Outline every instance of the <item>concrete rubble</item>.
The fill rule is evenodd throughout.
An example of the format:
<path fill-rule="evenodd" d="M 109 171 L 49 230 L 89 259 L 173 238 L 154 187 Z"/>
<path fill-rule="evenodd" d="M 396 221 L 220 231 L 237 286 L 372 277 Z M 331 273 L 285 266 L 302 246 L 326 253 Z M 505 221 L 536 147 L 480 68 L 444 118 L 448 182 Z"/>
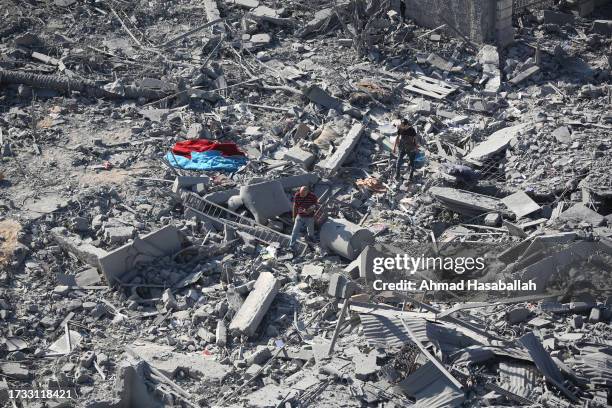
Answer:
<path fill-rule="evenodd" d="M 492 407 L 612 407 L 612 86 L 612 2 L 604 0 L 550 1 L 473 0 L 303 1 L 238 0 L 99 2 L 56 0 L 52 2 L 4 2 L 0 34 L 0 406 L 31 407 Z M 294 196 L 305 185 L 318 197 L 314 238 L 291 243 Z M 396 180 L 394 144 L 403 118 L 417 130 L 419 150 L 411 180 L 407 158 Z M 216 150 L 237 147 L 241 165 L 227 171 L 178 166 L 177 155 L 196 165 L 199 156 L 218 166 L 239 157 Z M 72 398 L 10 399 L 16 389 L 71 390 Z M 207 143 L 184 157 L 176 145 Z M 483 270 L 468 270 L 465 260 L 483 259 Z M 470 279 L 482 286 L 473 291 L 454 286 Z M 432 280 L 449 286 L 431 288 L 418 286 Z M 403 282 L 417 283 L 415 290 L 399 286 Z"/>

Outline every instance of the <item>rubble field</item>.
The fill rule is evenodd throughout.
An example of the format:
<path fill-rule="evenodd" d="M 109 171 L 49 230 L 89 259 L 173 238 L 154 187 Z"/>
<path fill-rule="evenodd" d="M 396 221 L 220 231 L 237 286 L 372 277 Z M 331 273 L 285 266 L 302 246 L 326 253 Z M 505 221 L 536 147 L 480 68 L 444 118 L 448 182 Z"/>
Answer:
<path fill-rule="evenodd" d="M 612 407 L 612 4 L 604 2 L 585 14 L 582 1 L 537 1 L 513 15 L 514 42 L 505 47 L 473 42 L 449 22 L 437 28 L 416 25 L 404 1 L 124 0 L 0 0 L 0 397 L 0 407 L 428 407 Z M 291 243 L 294 199 L 304 185 L 318 197 L 315 235 Z M 397 134 L 403 118 L 418 132 L 419 147 L 412 179 L 407 158 L 395 178 Z M 468 267 L 469 258 L 483 268 Z"/>

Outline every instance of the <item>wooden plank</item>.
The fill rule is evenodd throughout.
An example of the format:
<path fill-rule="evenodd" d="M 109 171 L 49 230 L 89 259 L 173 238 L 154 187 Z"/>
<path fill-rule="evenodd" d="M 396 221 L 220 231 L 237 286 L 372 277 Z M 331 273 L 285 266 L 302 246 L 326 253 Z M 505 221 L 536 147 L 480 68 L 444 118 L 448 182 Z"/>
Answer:
<path fill-rule="evenodd" d="M 410 85 L 406 85 L 405 88 L 407 90 L 427 96 L 429 96 L 436 99 L 443 99 L 447 96 L 446 95 L 442 95 L 424 90 L 423 89 L 414 87 Z"/>
<path fill-rule="evenodd" d="M 412 85 L 425 87 L 425 89 L 447 94 L 454 91 L 456 88 L 449 86 L 445 84 L 435 83 L 427 81 L 422 80 L 420 77 L 410 82 Z"/>

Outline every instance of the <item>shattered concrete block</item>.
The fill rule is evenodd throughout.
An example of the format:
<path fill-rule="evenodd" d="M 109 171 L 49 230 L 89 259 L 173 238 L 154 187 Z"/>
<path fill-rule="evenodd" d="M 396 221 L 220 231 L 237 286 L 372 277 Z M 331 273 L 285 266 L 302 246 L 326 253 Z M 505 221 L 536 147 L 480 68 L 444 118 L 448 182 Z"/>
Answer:
<path fill-rule="evenodd" d="M 341 111 L 342 106 L 342 102 L 338 99 L 332 96 L 320 87 L 318 85 L 314 85 L 304 90 L 304 95 L 313 102 L 317 104 L 326 108 Z"/>
<path fill-rule="evenodd" d="M 276 180 L 267 182 L 252 184 L 241 187 L 240 192 L 240 196 L 245 206 L 254 216 L 257 222 L 264 225 L 269 219 L 291 211 L 291 202 L 289 201 L 281 183 Z"/>
<path fill-rule="evenodd" d="M 540 67 L 538 66 L 533 66 L 524 70 L 508 81 L 512 84 L 516 85 L 520 83 L 539 72 L 540 72 Z"/>
<path fill-rule="evenodd" d="M 129 272 L 133 272 L 135 265 L 150 262 L 160 257 L 164 256 L 173 255 L 181 249 L 183 240 L 180 231 L 175 227 L 170 225 L 145 235 L 141 238 L 137 237 L 131 242 L 107 254 L 99 259 L 99 264 L 108 284 L 113 285 Z"/>
<path fill-rule="evenodd" d="M 230 370 L 228 366 L 225 366 L 216 361 L 211 357 L 207 357 L 200 353 L 184 353 L 174 351 L 174 347 L 170 346 L 141 341 L 138 341 L 128 346 L 131 351 L 170 378 L 173 379 L 178 371 L 188 372 L 190 376 L 199 378 L 206 383 L 220 384 L 227 376 Z"/>
<path fill-rule="evenodd" d="M 300 275 L 305 278 L 321 279 L 323 275 L 324 269 L 324 268 L 325 267 L 317 265 L 307 264 L 302 268 Z"/>
<path fill-rule="evenodd" d="M 167 289 L 163 292 L 162 297 L 162 302 L 164 306 L 165 310 L 170 311 L 178 309 L 178 304 L 176 299 L 171 289 Z"/>
<path fill-rule="evenodd" d="M 244 373 L 244 379 L 246 380 L 250 380 L 255 378 L 259 376 L 260 375 L 260 371 L 262 368 L 260 365 L 256 364 L 252 364 Z"/>
<path fill-rule="evenodd" d="M 108 255 L 108 252 L 100 248 L 94 246 L 83 241 L 77 236 L 69 233 L 67 229 L 63 227 L 56 227 L 51 230 L 51 235 L 60 247 L 66 251 L 73 254 L 80 260 L 96 268 L 100 268 L 99 259 Z"/>
<path fill-rule="evenodd" d="M 495 227 L 499 226 L 501 223 L 502 219 L 500 214 L 498 213 L 490 213 L 485 216 L 484 220 L 484 224 L 488 226 Z"/>
<path fill-rule="evenodd" d="M 330 276 L 330 280 L 328 288 L 328 295 L 341 299 L 345 299 L 349 298 L 355 294 L 359 289 L 358 285 L 341 274 L 335 273 Z"/>
<path fill-rule="evenodd" d="M 257 46 L 263 46 L 268 45 L 271 43 L 272 39 L 270 35 L 266 33 L 263 33 L 259 34 L 255 34 L 251 36 L 250 41 L 253 44 Z"/>
<path fill-rule="evenodd" d="M 297 146 L 295 146 L 290 149 L 284 154 L 283 158 L 290 161 L 295 162 L 301 165 L 301 167 L 307 170 L 311 169 L 314 162 L 316 158 L 316 156 L 310 152 L 304 150 Z"/>
<path fill-rule="evenodd" d="M 216 345 L 220 347 L 225 347 L 227 343 L 227 330 L 225 324 L 223 320 L 219 320 L 218 319 L 215 333 Z"/>
<path fill-rule="evenodd" d="M 321 227 L 320 234 L 320 242 L 322 246 L 331 250 L 337 254 L 342 256 L 350 260 L 354 260 L 366 246 L 374 243 L 374 234 L 369 230 L 345 220 L 329 218 Z"/>
<path fill-rule="evenodd" d="M 204 136 L 205 134 L 205 130 L 203 125 L 199 123 L 194 123 L 189 126 L 186 137 L 189 140 L 198 139 Z"/>
<path fill-rule="evenodd" d="M 214 333 L 213 333 L 209 331 L 204 328 L 200 328 L 197 332 L 197 336 L 208 343 L 214 343 L 216 338 Z"/>
<path fill-rule="evenodd" d="M 0 372 L 9 378 L 11 378 L 20 381 L 26 381 L 30 379 L 30 373 L 28 369 L 23 367 L 20 363 L 10 362 L 0 363 Z"/>
<path fill-rule="evenodd" d="M 254 334 L 278 292 L 279 287 L 279 283 L 272 273 L 268 272 L 262 272 L 256 281 L 253 289 L 238 312 L 234 317 L 230 324 L 229 329 L 250 336 Z"/>
<path fill-rule="evenodd" d="M 259 1 L 257 0 L 228 0 L 228 3 L 233 4 L 237 6 L 242 8 L 249 9 L 257 8 L 259 5 Z"/>
<path fill-rule="evenodd" d="M 570 144 L 572 140 L 571 139 L 571 134 L 569 128 L 566 126 L 561 126 L 553 131 L 552 135 L 557 141 L 558 142 L 564 144 Z"/>
<path fill-rule="evenodd" d="M 531 314 L 531 311 L 526 308 L 520 307 L 509 311 L 506 314 L 506 319 L 509 323 L 514 324 L 522 322 Z"/>
<path fill-rule="evenodd" d="M 272 356 L 270 349 L 266 346 L 257 346 L 256 350 L 246 357 L 247 364 L 251 365 L 255 364 L 258 365 L 262 365 L 266 363 Z"/>
<path fill-rule="evenodd" d="M 358 123 L 353 126 L 332 155 L 324 160 L 318 163 L 316 167 L 324 171 L 331 173 L 335 172 L 346 160 L 352 152 L 361 137 L 364 128 L 361 123 Z"/>
<path fill-rule="evenodd" d="M 483 141 L 478 144 L 465 156 L 465 160 L 482 160 L 504 150 L 509 144 L 511 140 L 528 127 L 526 124 L 520 124 L 513 126 L 504 128 L 495 132 L 489 136 Z"/>
<path fill-rule="evenodd" d="M 501 202 L 511 211 L 515 214 L 518 219 L 537 211 L 540 210 L 540 206 L 534 201 L 525 193 L 523 191 L 519 191 L 501 199 Z"/>
<path fill-rule="evenodd" d="M 602 316 L 601 309 L 600 309 L 596 307 L 592 308 L 590 313 L 589 316 L 589 322 L 594 323 L 596 323 L 600 321 Z"/>
<path fill-rule="evenodd" d="M 374 352 L 371 352 L 366 355 L 359 354 L 353 358 L 353 362 L 355 366 L 355 374 L 356 378 L 360 380 L 365 381 L 372 379 L 376 374 L 379 371 L 380 367 L 378 366 L 376 356 Z"/>
<path fill-rule="evenodd" d="M 603 224 L 605 220 L 605 217 L 587 207 L 583 203 L 578 203 L 563 212 L 559 215 L 558 219 L 566 221 L 573 221 L 579 223 L 584 222 L 592 225 L 593 226 L 599 226 Z"/>
<path fill-rule="evenodd" d="M 104 236 L 104 240 L 112 244 L 121 244 L 126 242 L 133 237 L 135 231 L 134 227 L 126 225 L 110 224 L 112 225 L 105 225 L 103 228 Z"/>
<path fill-rule="evenodd" d="M 210 177 L 204 176 L 177 176 L 174 181 L 172 186 L 172 190 L 175 194 L 179 194 L 180 190 L 184 188 L 189 188 L 195 185 L 199 184 L 203 184 L 208 187 L 211 183 Z"/>

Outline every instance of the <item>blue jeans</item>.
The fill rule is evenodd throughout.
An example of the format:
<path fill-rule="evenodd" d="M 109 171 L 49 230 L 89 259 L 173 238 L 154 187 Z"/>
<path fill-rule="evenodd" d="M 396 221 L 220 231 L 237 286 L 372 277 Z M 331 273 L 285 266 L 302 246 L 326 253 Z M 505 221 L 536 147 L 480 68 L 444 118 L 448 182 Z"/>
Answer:
<path fill-rule="evenodd" d="M 305 226 L 306 227 L 307 233 L 310 239 L 314 238 L 315 230 L 314 217 L 303 216 L 301 215 L 297 215 L 295 221 L 294 226 L 292 232 L 290 244 L 292 247 L 296 242 Z"/>
<path fill-rule="evenodd" d="M 413 175 L 416 165 L 416 159 L 418 151 L 417 150 L 411 151 L 401 151 L 401 149 L 398 153 L 396 162 L 395 167 L 395 179 L 399 179 L 401 169 L 403 162 L 405 156 L 408 156 L 409 160 L 410 170 L 410 174 L 409 179 L 412 180 Z"/>

